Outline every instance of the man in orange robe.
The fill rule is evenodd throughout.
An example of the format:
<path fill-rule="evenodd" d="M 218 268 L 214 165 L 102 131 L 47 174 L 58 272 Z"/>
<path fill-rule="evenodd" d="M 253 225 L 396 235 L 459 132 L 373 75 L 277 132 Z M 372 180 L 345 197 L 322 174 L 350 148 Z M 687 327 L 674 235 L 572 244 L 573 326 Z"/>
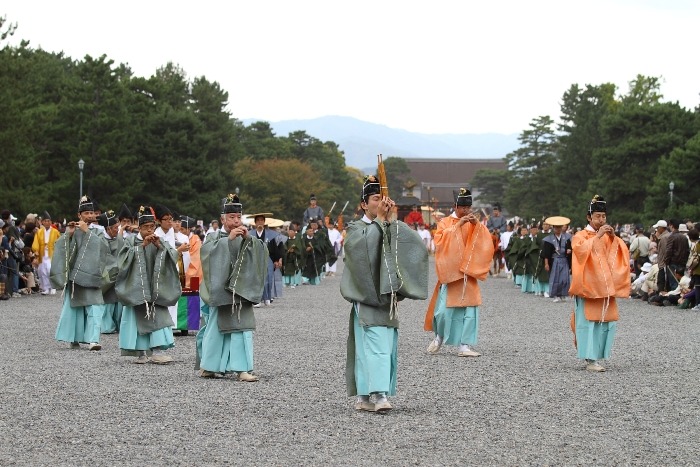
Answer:
<path fill-rule="evenodd" d="M 471 212 L 472 198 L 470 191 L 461 187 L 455 201 L 454 213 L 440 221 L 434 236 L 436 269 L 438 280 L 425 319 L 424 330 L 435 332 L 435 337 L 427 349 L 429 353 L 437 353 L 443 344 L 459 346 L 458 355 L 465 357 L 477 357 L 481 355 L 472 348 L 478 341 L 480 292 L 477 280 L 483 280 L 487 277 L 494 253 L 494 247 L 491 236 L 485 225 L 479 222 L 475 214 Z"/>
<path fill-rule="evenodd" d="M 597 360 L 609 358 L 616 331 L 618 318 L 618 307 L 615 298 L 628 298 L 630 283 L 629 250 L 623 241 L 615 235 L 614 228 L 606 223 L 606 201 L 597 194 L 589 204 L 587 217 L 589 225 L 575 235 L 572 241 L 572 279 L 569 294 L 575 297 L 575 309 L 571 319 L 571 326 L 574 333 L 578 357 L 586 360 L 587 371 L 602 372 L 606 368 Z"/>

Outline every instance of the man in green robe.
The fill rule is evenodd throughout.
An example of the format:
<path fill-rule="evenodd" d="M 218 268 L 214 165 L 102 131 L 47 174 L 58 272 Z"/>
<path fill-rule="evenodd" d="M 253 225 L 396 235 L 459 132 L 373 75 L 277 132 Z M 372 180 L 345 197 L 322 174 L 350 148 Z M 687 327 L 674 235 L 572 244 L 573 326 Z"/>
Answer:
<path fill-rule="evenodd" d="M 242 205 L 237 195 L 230 195 L 222 201 L 221 228 L 207 236 L 201 248 L 201 257 L 203 273 L 203 282 L 200 287 L 200 297 L 210 310 L 206 325 L 200 329 L 197 337 L 201 344 L 198 348 L 198 366 L 201 377 L 209 378 L 236 372 L 239 381 L 250 382 L 258 381 L 258 376 L 252 374 L 253 366 L 253 332 L 255 328 L 254 304 L 261 303 L 269 258 L 268 248 L 263 241 L 250 234 L 242 222 Z"/>
<path fill-rule="evenodd" d="M 386 396 L 395 395 L 397 368 L 398 320 L 398 301 L 404 298 L 426 299 L 428 295 L 428 253 L 418 233 L 400 221 L 388 222 L 394 203 L 389 197 L 380 195 L 380 184 L 375 176 L 369 176 L 364 180 L 361 201 L 364 217 L 348 224 L 345 242 L 345 268 L 341 283 L 341 295 L 352 304 L 347 344 L 346 381 L 348 395 L 356 397 L 355 410 L 382 412 L 393 409 Z"/>
<path fill-rule="evenodd" d="M 91 199 L 86 195 L 80 199 L 78 211 L 79 221 L 70 223 L 62 237 L 56 242 L 51 265 L 50 280 L 52 288 L 63 290 L 64 301 L 55 336 L 56 340 L 70 343 L 71 348 L 79 348 L 81 343 L 87 343 L 89 350 L 101 350 L 100 337 L 102 319 L 104 312 L 104 302 L 101 287 L 103 283 L 103 275 L 109 253 L 109 247 L 99 227 L 95 223 L 95 208 Z"/>
<path fill-rule="evenodd" d="M 174 324 L 167 308 L 176 304 L 182 292 L 177 265 L 179 255 L 176 249 L 169 244 L 167 240 L 156 235 L 155 214 L 150 207 L 141 206 L 138 215 L 139 233 L 124 240 L 118 255 L 118 272 L 115 288 L 117 296 L 123 306 L 120 327 L 119 344 L 124 355 L 137 355 L 134 363 L 141 364 L 145 363 L 166 364 L 174 360 L 162 351 L 175 346 L 172 330 Z M 147 353 L 152 355 L 149 360 Z"/>
<path fill-rule="evenodd" d="M 101 329 L 101 333 L 105 334 L 118 333 L 120 324 L 122 311 L 122 306 L 118 301 L 115 289 L 115 284 L 118 271 L 118 254 L 123 244 L 124 237 L 121 232 L 121 226 L 114 211 L 109 210 L 102 213 L 98 218 L 98 224 L 104 228 L 104 235 L 109 245 L 110 251 L 107 261 L 107 265 L 104 271 L 104 281 L 102 289 L 104 302 L 104 312 Z"/>

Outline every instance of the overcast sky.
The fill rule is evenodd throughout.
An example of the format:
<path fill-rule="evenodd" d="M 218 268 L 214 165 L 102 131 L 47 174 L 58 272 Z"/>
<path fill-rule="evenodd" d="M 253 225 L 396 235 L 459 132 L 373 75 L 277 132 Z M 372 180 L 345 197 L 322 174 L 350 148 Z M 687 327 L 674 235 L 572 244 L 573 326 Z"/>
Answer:
<path fill-rule="evenodd" d="M 691 109 L 700 104 L 700 69 L 697 59 L 700 0 L 590 0 L 416 1 L 348 0 L 188 1 L 123 0 L 118 2 L 2 0 L 0 14 L 19 26 L 11 43 L 26 39 L 36 48 L 65 53 L 75 59 L 105 54 L 116 62 L 128 64 L 136 75 L 148 77 L 169 61 L 179 65 L 192 78 L 203 75 L 229 92 L 229 110 L 234 117 L 272 121 L 341 115 L 422 133 L 520 133 L 534 117 L 549 115 L 557 120 L 561 96 L 573 84 L 615 83 L 623 94 L 637 74 L 661 77 L 664 98 Z"/>

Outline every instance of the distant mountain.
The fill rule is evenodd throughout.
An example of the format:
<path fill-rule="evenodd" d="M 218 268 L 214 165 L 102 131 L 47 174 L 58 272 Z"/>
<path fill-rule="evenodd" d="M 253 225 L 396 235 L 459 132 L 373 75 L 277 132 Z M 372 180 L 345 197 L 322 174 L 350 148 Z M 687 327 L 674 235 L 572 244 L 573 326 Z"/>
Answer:
<path fill-rule="evenodd" d="M 367 122 L 350 117 L 326 116 L 314 119 L 269 122 L 277 136 L 286 136 L 291 132 L 304 130 L 307 134 L 323 141 L 335 141 L 345 155 L 347 165 L 358 168 L 371 167 L 376 163 L 376 155 L 380 153 L 387 157 L 394 156 L 411 158 L 415 157 L 426 158 L 501 158 L 519 147 L 518 134 L 426 134 L 416 133 Z M 260 119 L 244 119 L 243 124 L 248 125 Z"/>

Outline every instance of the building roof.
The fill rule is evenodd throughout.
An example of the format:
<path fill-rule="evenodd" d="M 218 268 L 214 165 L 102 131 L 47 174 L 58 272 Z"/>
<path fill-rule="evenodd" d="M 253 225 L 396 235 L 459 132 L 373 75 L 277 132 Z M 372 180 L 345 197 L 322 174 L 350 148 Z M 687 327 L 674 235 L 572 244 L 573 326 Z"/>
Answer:
<path fill-rule="evenodd" d="M 470 158 L 404 158 L 410 171 L 410 177 L 422 186 L 421 193 L 422 202 L 427 203 L 430 197 L 438 201 L 433 203 L 433 207 L 447 207 L 454 203 L 453 191 L 463 187 L 471 189 L 471 181 L 478 170 L 483 169 L 489 169 L 504 170 L 508 168 L 504 159 Z"/>

